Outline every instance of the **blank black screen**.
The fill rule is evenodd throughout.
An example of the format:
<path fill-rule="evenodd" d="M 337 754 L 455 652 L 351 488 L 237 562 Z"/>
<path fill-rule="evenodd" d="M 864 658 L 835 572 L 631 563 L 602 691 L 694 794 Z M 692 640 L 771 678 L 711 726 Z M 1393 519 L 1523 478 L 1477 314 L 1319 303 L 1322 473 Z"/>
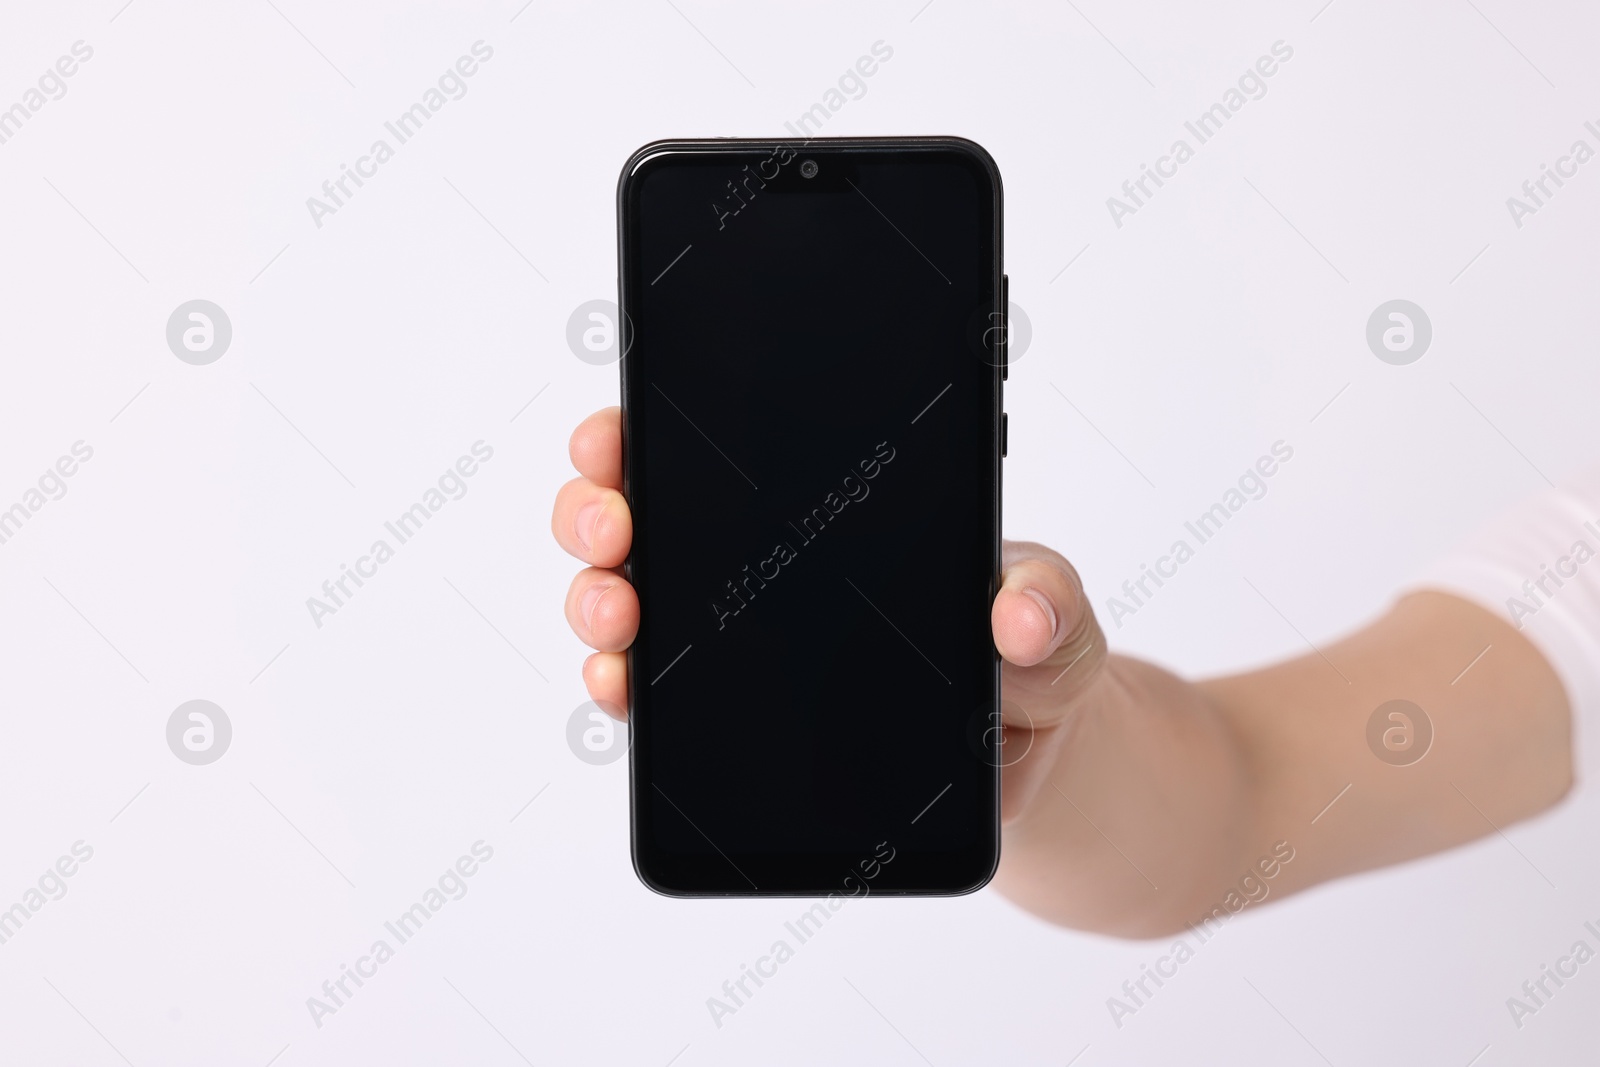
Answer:
<path fill-rule="evenodd" d="M 643 623 L 630 657 L 635 858 L 642 878 L 665 893 L 839 893 L 841 880 L 876 855 L 872 892 L 957 892 L 985 881 L 995 858 L 997 774 L 972 730 L 997 708 L 998 667 L 987 621 L 998 568 L 999 376 L 984 328 L 997 304 L 999 186 L 986 156 L 959 145 L 816 142 L 803 146 L 737 144 L 664 150 L 635 159 L 620 188 L 626 481 L 636 532 L 628 571 L 639 592 Z"/>

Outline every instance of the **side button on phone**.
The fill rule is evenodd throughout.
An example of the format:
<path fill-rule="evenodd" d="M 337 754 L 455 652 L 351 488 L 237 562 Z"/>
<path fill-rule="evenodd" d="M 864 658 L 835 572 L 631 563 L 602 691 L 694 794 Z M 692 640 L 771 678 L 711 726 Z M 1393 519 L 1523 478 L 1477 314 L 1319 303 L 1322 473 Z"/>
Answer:
<path fill-rule="evenodd" d="M 1002 380 L 1008 380 L 1009 374 L 1009 284 L 1008 275 L 1002 273 L 1001 284 L 1001 307 L 1003 316 L 1002 321 L 1004 328 L 1002 332 L 1004 346 L 1001 362 Z"/>
<path fill-rule="evenodd" d="M 1008 414 L 1002 412 L 1002 418 L 1000 439 L 1002 459 L 1006 457 L 1008 452 Z"/>

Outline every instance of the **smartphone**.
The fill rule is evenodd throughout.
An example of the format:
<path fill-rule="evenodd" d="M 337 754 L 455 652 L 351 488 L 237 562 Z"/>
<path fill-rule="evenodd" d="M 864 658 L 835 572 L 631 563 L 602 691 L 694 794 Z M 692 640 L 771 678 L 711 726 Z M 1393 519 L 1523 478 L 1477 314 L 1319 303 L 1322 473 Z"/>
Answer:
<path fill-rule="evenodd" d="M 670 896 L 951 895 L 974 891 L 990 879 L 999 857 L 999 662 L 989 616 L 999 583 L 1006 291 L 1000 174 L 988 153 L 970 140 L 941 137 L 772 141 L 730 139 L 652 142 L 628 159 L 619 182 L 619 318 L 625 495 L 632 509 L 633 546 L 624 571 L 638 592 L 642 622 L 629 654 L 631 829 L 635 870 L 648 887 Z"/>

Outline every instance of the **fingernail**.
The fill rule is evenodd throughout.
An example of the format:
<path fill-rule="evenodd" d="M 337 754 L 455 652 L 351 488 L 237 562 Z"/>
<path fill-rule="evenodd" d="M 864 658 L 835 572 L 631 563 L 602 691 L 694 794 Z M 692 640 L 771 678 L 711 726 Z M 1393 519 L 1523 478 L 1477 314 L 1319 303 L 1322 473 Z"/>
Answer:
<path fill-rule="evenodd" d="M 1033 588 L 1029 587 L 1023 589 L 1023 593 L 1036 602 L 1048 623 L 1052 639 L 1057 635 L 1058 619 L 1056 612 L 1049 598 L 1041 592 Z"/>
<path fill-rule="evenodd" d="M 600 515 L 604 508 L 604 502 L 594 501 L 581 507 L 575 518 L 575 535 L 585 550 L 592 551 L 592 545 L 594 533 Z"/>
<path fill-rule="evenodd" d="M 592 617 L 599 600 L 614 586 L 610 583 L 599 583 L 586 590 L 580 600 L 580 613 L 586 629 L 592 629 Z"/>

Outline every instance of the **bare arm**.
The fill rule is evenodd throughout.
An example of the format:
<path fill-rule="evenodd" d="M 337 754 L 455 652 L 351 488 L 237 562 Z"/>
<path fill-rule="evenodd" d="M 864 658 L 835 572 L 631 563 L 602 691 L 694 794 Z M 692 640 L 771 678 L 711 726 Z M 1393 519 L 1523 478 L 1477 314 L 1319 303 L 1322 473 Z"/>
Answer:
<path fill-rule="evenodd" d="M 1418 592 L 1354 635 L 1311 654 L 1249 673 L 1192 684 L 1136 660 L 1110 656 L 1060 708 L 1061 725 L 1041 732 L 1034 752 L 1015 769 L 1032 798 L 1009 810 L 999 889 L 1023 906 L 1061 924 L 1132 936 L 1152 936 L 1180 929 L 1212 912 L 1251 873 L 1261 883 L 1260 864 L 1284 841 L 1294 861 L 1271 864 L 1273 898 L 1336 877 L 1425 855 L 1469 841 L 1544 810 L 1565 795 L 1572 782 L 1569 712 L 1561 684 L 1538 651 L 1511 626 L 1471 603 L 1443 594 Z M 1384 762 L 1368 747 L 1367 724 L 1376 708 L 1397 698 L 1420 706 L 1432 722 L 1433 742 L 1422 760 L 1403 767 Z"/>

